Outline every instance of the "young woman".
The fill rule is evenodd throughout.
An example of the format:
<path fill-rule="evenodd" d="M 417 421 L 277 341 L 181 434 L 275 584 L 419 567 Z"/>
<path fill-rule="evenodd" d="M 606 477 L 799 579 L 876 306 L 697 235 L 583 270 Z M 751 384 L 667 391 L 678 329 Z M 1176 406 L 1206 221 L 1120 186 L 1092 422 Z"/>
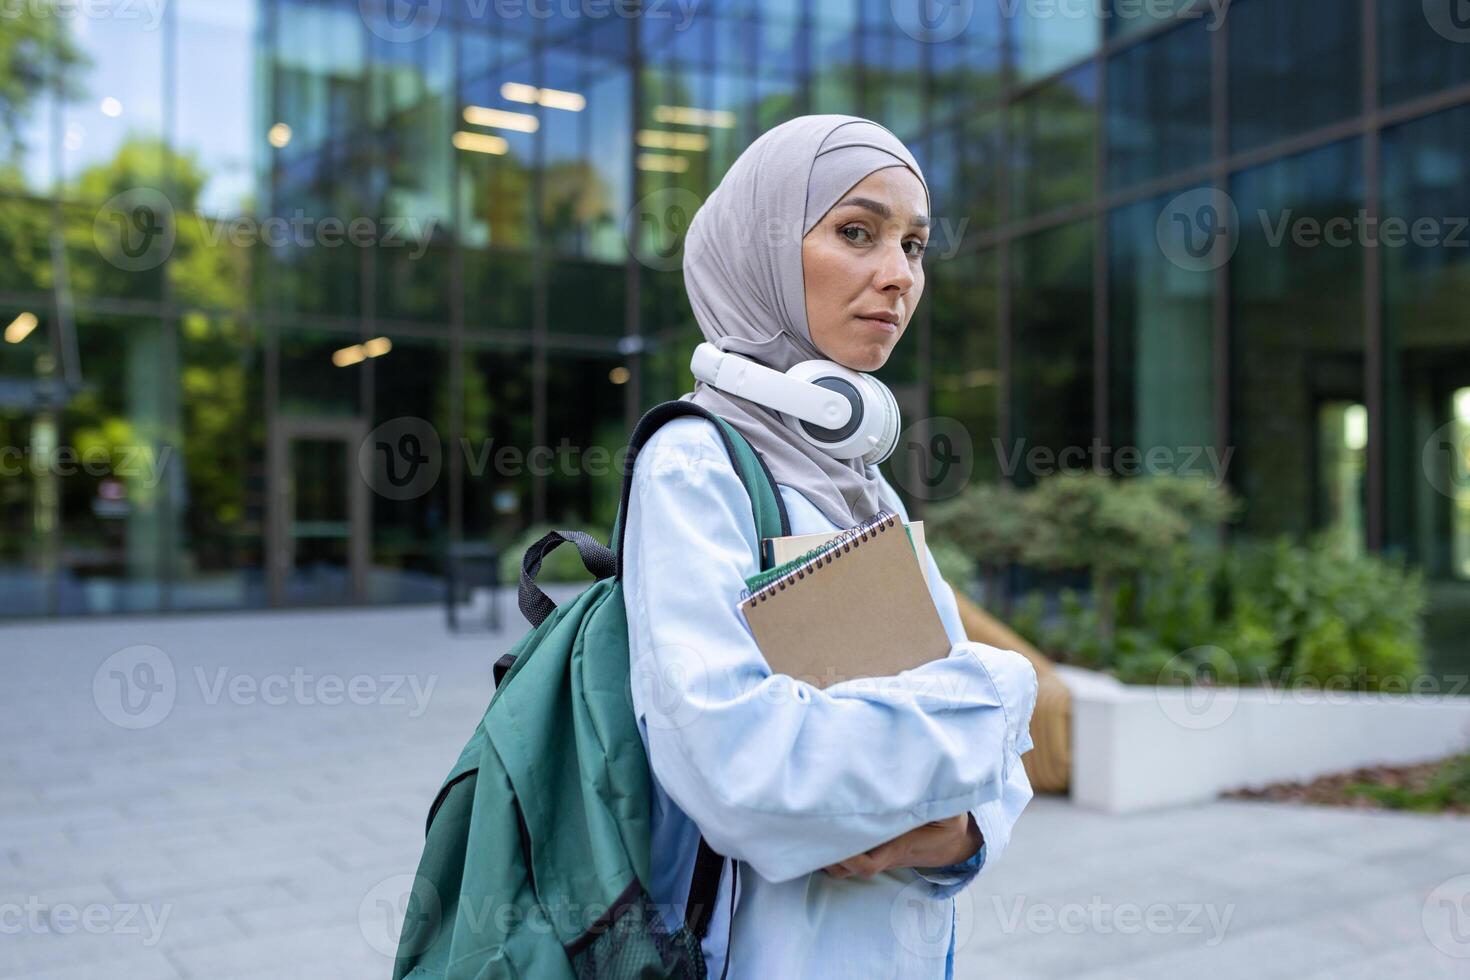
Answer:
<path fill-rule="evenodd" d="M 670 930 L 682 922 L 700 836 L 727 858 L 704 951 L 711 978 L 868 977 L 945 978 L 952 976 L 956 928 L 954 895 L 998 857 L 1032 792 L 1021 763 L 1036 689 L 1035 673 L 1023 656 L 966 640 L 952 592 L 927 553 L 931 590 L 952 645 L 949 656 L 875 685 L 852 680 L 823 689 L 771 672 L 736 606 L 745 578 L 757 571 L 750 501 L 711 422 L 685 417 L 661 427 L 639 456 L 628 506 L 624 584 L 631 645 L 633 700 L 654 777 L 652 896 Z M 862 373 L 880 369 L 900 342 L 922 294 L 930 208 L 927 186 L 914 157 L 890 131 L 868 120 L 839 114 L 794 118 L 764 134 L 743 153 L 695 215 L 685 243 L 684 278 L 693 310 L 707 342 L 782 372 L 805 360 L 831 360 Z M 805 441 L 772 410 L 701 382 L 686 397 L 733 424 L 763 456 L 780 488 L 794 535 L 851 528 L 883 508 L 908 516 L 879 469 L 859 459 L 838 459 Z"/>

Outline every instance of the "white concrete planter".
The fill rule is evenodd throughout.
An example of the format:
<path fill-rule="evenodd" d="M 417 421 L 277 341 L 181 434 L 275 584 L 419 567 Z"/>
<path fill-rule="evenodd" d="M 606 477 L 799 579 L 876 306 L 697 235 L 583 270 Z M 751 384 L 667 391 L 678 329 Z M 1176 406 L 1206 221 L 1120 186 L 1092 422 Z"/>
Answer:
<path fill-rule="evenodd" d="M 1357 693 L 1338 691 L 1284 691 L 1228 688 L 1196 689 L 1123 685 L 1106 676 L 1064 668 L 1062 677 L 1073 693 L 1071 796 L 1079 805 L 1114 813 L 1209 801 L 1222 791 L 1286 780 L 1302 780 L 1367 765 L 1416 763 L 1440 758 L 1470 748 L 1470 695 Z"/>

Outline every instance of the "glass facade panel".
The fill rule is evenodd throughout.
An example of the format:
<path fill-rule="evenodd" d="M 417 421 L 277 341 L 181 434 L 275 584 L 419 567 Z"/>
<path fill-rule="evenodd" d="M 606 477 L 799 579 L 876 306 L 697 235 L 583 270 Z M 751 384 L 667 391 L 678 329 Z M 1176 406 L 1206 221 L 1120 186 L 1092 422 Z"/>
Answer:
<path fill-rule="evenodd" d="M 1105 25 L 1105 30 L 1109 38 L 1126 38 L 1148 30 L 1158 24 L 1174 18 L 1184 11 L 1191 17 L 1204 17 L 1209 12 L 1207 3 L 1198 3 L 1207 10 L 1196 12 L 1189 10 L 1194 0 L 1149 0 L 1145 3 L 1138 0 L 1109 0 Z"/>
<path fill-rule="evenodd" d="M 422 39 L 389 41 L 352 0 L 174 0 L 158 20 L 52 18 L 56 56 L 19 44 L 35 4 L 17 6 L 0 41 L 5 126 L 0 159 L 0 450 L 49 461 L 0 478 L 0 616 L 436 599 L 445 547 L 455 539 L 509 542 L 535 521 L 610 526 L 619 483 L 610 458 L 642 409 L 689 390 L 688 354 L 698 339 L 677 253 L 691 209 L 760 133 L 803 112 L 868 114 L 903 136 L 925 168 L 934 200 L 926 301 L 881 376 L 895 388 L 909 422 L 930 414 L 959 420 L 975 444 L 976 479 L 1037 477 L 1024 452 L 1108 443 L 1183 449 L 1231 432 L 1230 480 L 1248 499 L 1243 535 L 1339 526 L 1361 545 L 1402 553 L 1432 574 L 1431 639 L 1448 649 L 1468 630 L 1469 503 L 1470 377 L 1461 315 L 1468 295 L 1453 216 L 1466 214 L 1469 51 L 1449 3 L 1379 2 L 1372 45 L 1359 15 L 1327 16 L 1312 0 L 1234 0 L 1223 51 L 1210 2 L 895 5 L 882 0 L 740 0 L 629 20 L 550 5 L 547 17 L 456 0 Z M 1238 247 L 1225 271 L 1184 269 L 1159 246 L 1157 220 L 1173 199 L 1208 178 L 1230 190 L 1239 211 Z M 362 491 L 357 452 L 375 426 L 420 417 L 440 439 L 442 473 L 412 500 Z M 1376 192 L 1409 241 L 1367 253 L 1352 221 L 1345 245 L 1328 243 Z M 1361 339 L 1377 320 L 1363 282 L 1368 260 L 1382 262 L 1382 358 Z M 1229 105 L 1227 157 L 1213 156 L 1212 106 Z M 1362 186 L 1374 132 L 1382 132 L 1381 186 Z M 1363 116 L 1362 81 L 1375 76 L 1385 112 Z M 684 202 L 628 227 L 646 197 Z M 1383 381 L 1382 428 L 1372 425 L 1370 371 Z M 642 353 L 618 353 L 626 335 L 645 339 Z"/>
<path fill-rule="evenodd" d="M 1232 151 L 1242 151 L 1288 138 L 1348 118 L 1361 110 L 1361 19 L 1356 9 L 1334 8 L 1334 14 L 1325 16 L 1323 5 L 1313 0 L 1234 0 L 1229 11 L 1229 71 L 1230 143 Z"/>
<path fill-rule="evenodd" d="M 313 330 L 281 329 L 277 338 L 280 366 L 277 412 L 289 416 L 357 416 L 361 414 L 364 395 L 360 360 L 339 367 L 333 355 L 358 345 L 363 338 L 354 335 Z"/>
<path fill-rule="evenodd" d="M 1458 0 L 1425 0 L 1425 2 L 1379 2 L 1377 6 L 1381 60 L 1379 97 L 1386 106 L 1470 82 L 1470 22 Z"/>
<path fill-rule="evenodd" d="M 241 318 L 186 313 L 178 327 L 178 403 L 180 437 L 168 472 L 172 507 L 178 511 L 178 539 L 170 543 L 169 607 L 183 609 L 254 607 L 268 602 L 264 577 L 267 498 L 263 347 L 255 331 Z"/>
<path fill-rule="evenodd" d="M 1026 487 L 1052 469 L 1060 453 L 1088 446 L 1093 433 L 1093 301 L 1092 270 L 1094 239 L 1092 222 L 1086 220 L 1032 235 L 1016 242 L 1013 248 L 1011 391 L 1010 395 L 1012 444 L 1004 448 L 1006 470 L 1017 485 Z"/>
<path fill-rule="evenodd" d="M 533 503 L 532 479 L 525 460 L 534 440 L 533 423 L 535 416 L 530 346 L 498 345 L 476 342 L 465 348 L 462 405 L 462 442 L 455 450 L 463 460 L 463 540 L 508 544 L 532 519 Z"/>
<path fill-rule="evenodd" d="M 548 302 L 548 323 L 555 332 L 588 336 L 621 337 L 626 331 L 626 269 L 621 265 L 585 262 L 558 262 L 549 269 Z"/>
<path fill-rule="evenodd" d="M 12 293 L 36 293 L 51 288 L 54 282 L 50 237 L 53 220 L 51 202 L 26 196 L 10 196 L 0 192 L 0 257 L 0 290 Z"/>
<path fill-rule="evenodd" d="M 1360 143 L 1353 139 L 1246 171 L 1233 179 L 1231 192 L 1241 217 L 1239 245 L 1230 267 L 1233 320 L 1231 430 L 1236 451 L 1233 483 L 1248 501 L 1240 531 L 1255 534 L 1303 533 L 1331 526 L 1355 535 L 1360 530 L 1364 488 L 1361 479 L 1345 492 L 1336 473 L 1324 471 L 1320 463 L 1354 448 L 1353 433 L 1344 425 L 1333 425 L 1331 417 L 1349 405 L 1364 405 L 1363 256 L 1353 222 L 1363 205 Z"/>
<path fill-rule="evenodd" d="M 931 368 L 929 415 L 957 420 L 968 436 L 974 458 L 973 481 L 993 481 L 1000 477 L 1003 454 L 996 451 L 1000 440 L 1001 376 L 999 360 L 999 291 L 997 257 L 993 250 L 932 263 L 927 289 L 931 314 Z"/>
<path fill-rule="evenodd" d="M 1015 69 L 1021 81 L 1035 79 L 1054 73 L 1094 54 L 1101 42 L 1102 28 L 1099 19 L 1099 3 L 1006 3 L 1001 5 L 1002 12 L 1009 11 Z"/>
<path fill-rule="evenodd" d="M 192 97 L 175 100 L 175 123 L 170 142 L 177 155 L 187 156 L 200 175 L 194 206 L 202 213 L 226 218 L 249 212 L 255 205 L 256 172 L 270 148 L 265 136 L 278 119 L 268 119 L 257 101 L 258 31 L 260 27 L 260 6 L 257 0 L 176 0 L 171 4 L 177 21 L 177 42 L 173 45 L 177 85 Z"/>
<path fill-rule="evenodd" d="M 1012 213 L 1018 216 L 1032 216 L 1062 207 L 1086 202 L 1092 196 L 1095 167 L 1094 151 L 1096 136 L 1096 70 L 1090 63 L 1025 95 L 1010 107 Z"/>
<path fill-rule="evenodd" d="M 1135 447 L 1149 463 L 1146 469 L 1222 476 L 1209 468 L 1214 459 L 1226 462 L 1216 446 L 1214 423 L 1213 272 L 1183 268 L 1167 259 L 1157 236 L 1157 224 L 1171 197 L 1142 201 L 1110 213 L 1108 231 L 1108 289 L 1109 427 L 1106 440 L 1113 451 L 1112 470 L 1129 476 L 1135 465 L 1117 454 L 1124 447 Z"/>
<path fill-rule="evenodd" d="M 999 114 L 992 112 L 978 115 L 970 130 L 946 128 L 935 133 L 927 145 L 916 151 L 929 187 L 932 215 L 927 255 L 931 260 L 951 257 L 965 245 L 966 237 L 993 227 L 998 220 L 998 197 L 1001 175 Z"/>
<path fill-rule="evenodd" d="M 546 511 L 575 527 L 585 523 L 594 527 L 601 536 L 610 531 L 616 515 L 622 479 L 613 462 L 618 449 L 626 444 L 628 432 L 625 415 L 627 359 L 615 355 L 576 354 L 557 351 L 548 356 L 546 391 L 547 407 L 546 443 L 528 448 L 527 464 L 533 478 L 543 481 Z"/>
<path fill-rule="evenodd" d="M 50 349 L 51 313 L 44 307 L 0 304 L 0 325 L 31 325 L 26 334 L 10 333 L 14 340 L 0 344 L 0 615 L 44 613 L 50 605 L 49 592 L 55 580 L 56 534 L 59 529 L 59 475 L 58 417 L 44 390 L 55 380 L 58 367 Z"/>
<path fill-rule="evenodd" d="M 935 38 L 929 45 L 930 107 L 935 116 L 946 117 L 994 98 L 1001 91 L 1003 55 L 1002 9 L 999 4 L 982 3 L 971 5 L 969 19 L 954 33 L 958 26 L 942 17 L 907 25 L 922 37 Z M 951 5 L 945 9 L 949 16 L 956 16 L 966 8 L 962 5 Z M 925 9 L 922 4 L 912 6 L 916 20 Z M 924 27 L 933 30 L 932 34 L 923 32 Z"/>
<path fill-rule="evenodd" d="M 371 566 L 366 588 L 370 602 L 431 601 L 442 596 L 442 565 L 450 537 L 448 505 L 451 474 L 445 455 L 457 451 L 454 445 L 448 343 L 394 335 L 392 350 L 361 365 L 372 372 L 373 402 L 372 429 L 386 435 L 405 486 L 404 493 L 374 493 L 371 497 Z M 438 439 L 428 441 L 428 448 L 415 452 L 413 442 L 404 442 L 405 420 L 423 420 Z M 436 479 L 419 481 L 408 466 L 436 465 L 439 469 Z"/>
<path fill-rule="evenodd" d="M 180 425 L 177 380 L 180 373 L 174 324 L 149 318 L 87 316 L 76 323 L 79 347 L 86 352 L 79 369 L 83 387 L 60 412 L 53 445 L 57 463 L 43 480 L 49 485 L 39 492 L 58 501 L 60 531 L 56 611 L 63 613 L 111 613 L 162 608 L 171 546 L 180 536 L 176 509 L 171 506 L 181 462 L 177 457 Z M 77 456 L 77 464 L 62 463 L 63 449 Z"/>
<path fill-rule="evenodd" d="M 1470 109 L 1460 107 L 1385 131 L 1383 216 L 1398 226 L 1384 225 L 1384 247 L 1380 249 L 1384 279 L 1384 380 L 1386 399 L 1386 535 L 1388 547 L 1422 566 L 1431 578 L 1430 639 L 1446 669 L 1468 667 L 1463 641 L 1470 627 L 1470 333 L 1464 318 L 1470 298 L 1470 194 L 1464 178 L 1463 162 L 1470 154 Z"/>
<path fill-rule="evenodd" d="M 1109 188 L 1121 188 L 1196 166 L 1208 160 L 1212 147 L 1210 73 L 1210 36 L 1202 20 L 1166 32 L 1125 49 L 1109 63 L 1105 130 L 1107 145 L 1107 181 Z"/>
<path fill-rule="evenodd" d="M 536 135 L 523 129 L 497 128 L 493 134 L 464 122 L 463 113 L 474 106 L 538 119 L 524 102 L 504 98 L 504 92 L 521 93 L 516 86 L 534 85 L 536 71 L 528 45 L 520 39 L 474 32 L 461 37 L 459 61 L 466 66 L 460 80 L 460 118 L 456 132 L 496 136 L 498 143 L 459 137 L 464 146 L 455 154 L 459 201 L 458 232 L 465 246 L 523 247 L 533 243 L 535 220 L 533 178 L 536 155 Z"/>
<path fill-rule="evenodd" d="M 59 175 L 68 194 L 96 205 L 108 199 L 107 182 L 98 178 L 124 159 L 133 169 L 157 175 L 162 171 L 164 145 L 164 33 L 160 19 L 162 8 L 155 8 L 153 14 L 131 18 L 112 16 L 86 18 L 83 29 L 69 29 L 68 35 L 82 62 L 66 74 L 73 98 L 60 100 L 60 136 Z M 55 16 L 44 7 L 29 5 L 30 15 Z M 146 185 L 161 189 L 165 186 L 155 183 Z"/>

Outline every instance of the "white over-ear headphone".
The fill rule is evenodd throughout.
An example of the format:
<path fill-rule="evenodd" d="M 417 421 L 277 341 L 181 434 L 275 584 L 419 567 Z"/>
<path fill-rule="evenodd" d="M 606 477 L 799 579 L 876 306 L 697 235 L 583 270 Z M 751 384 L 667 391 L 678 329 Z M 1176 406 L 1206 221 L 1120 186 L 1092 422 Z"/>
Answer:
<path fill-rule="evenodd" d="M 838 459 L 862 458 L 865 463 L 878 464 L 889 457 L 897 445 L 901 416 L 896 399 L 888 387 L 868 374 L 857 372 L 830 360 L 811 360 L 798 363 L 783 373 L 703 341 L 695 348 L 690 366 L 695 377 L 723 391 L 747 399 L 777 411 L 785 424 L 809 443 Z"/>

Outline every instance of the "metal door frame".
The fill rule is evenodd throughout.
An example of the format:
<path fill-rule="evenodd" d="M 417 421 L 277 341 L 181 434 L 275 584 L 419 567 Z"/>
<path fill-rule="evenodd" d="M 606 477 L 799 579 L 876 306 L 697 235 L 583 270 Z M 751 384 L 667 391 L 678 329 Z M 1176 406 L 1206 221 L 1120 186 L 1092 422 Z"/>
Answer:
<path fill-rule="evenodd" d="M 353 417 L 311 416 L 283 416 L 278 416 L 270 437 L 268 472 L 273 475 L 268 500 L 267 562 L 270 603 L 276 607 L 285 606 L 285 583 L 292 552 L 288 535 L 294 517 L 289 491 L 291 474 L 289 448 L 294 439 L 339 440 L 346 446 L 347 471 L 344 476 L 348 518 L 348 560 L 352 586 L 350 602 L 365 602 L 369 553 L 369 501 L 367 481 L 361 478 L 356 465 L 358 451 L 367 435 L 366 421 Z"/>

